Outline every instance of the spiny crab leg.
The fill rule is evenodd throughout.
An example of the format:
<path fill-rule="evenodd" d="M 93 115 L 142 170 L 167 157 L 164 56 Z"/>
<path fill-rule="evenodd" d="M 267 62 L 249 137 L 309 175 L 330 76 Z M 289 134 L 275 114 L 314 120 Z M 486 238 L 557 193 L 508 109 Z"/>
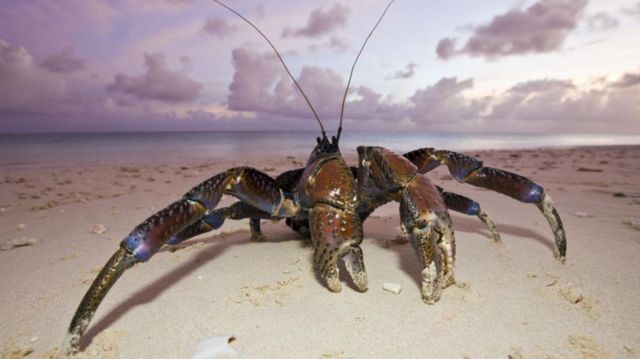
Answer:
<path fill-rule="evenodd" d="M 69 329 L 65 337 L 59 353 L 63 356 L 69 356 L 76 353 L 80 344 L 80 340 L 94 315 L 98 307 L 110 289 L 124 271 L 133 266 L 136 262 L 134 255 L 130 253 L 124 248 L 119 248 L 109 260 L 102 269 L 83 298 L 70 324 Z"/>
<path fill-rule="evenodd" d="M 486 226 L 495 242 L 501 243 L 501 238 L 497 227 L 493 220 L 481 209 L 479 204 L 471 199 L 461 195 L 443 190 L 443 189 L 437 186 L 438 189 L 443 198 L 448 209 L 451 210 L 473 216 L 477 216 Z"/>
<path fill-rule="evenodd" d="M 251 239 L 258 241 L 264 241 L 265 237 L 260 228 L 260 219 L 272 219 L 271 214 L 254 207 L 242 201 L 238 201 L 230 206 L 217 209 L 206 215 L 169 239 L 166 244 L 172 245 L 176 245 L 195 236 L 214 230 L 219 229 L 227 219 L 231 219 L 236 220 L 250 218 Z"/>
<path fill-rule="evenodd" d="M 180 200 L 153 215 L 137 227 L 120 243 L 120 247 L 105 265 L 84 296 L 70 324 L 68 332 L 61 347 L 60 354 L 68 356 L 78 351 L 81 338 L 100 304 L 108 292 L 125 270 L 140 262 L 145 262 L 170 240 L 207 214 L 213 211 L 224 193 L 232 195 L 248 203 L 253 207 L 277 217 L 288 217 L 296 215 L 300 209 L 298 205 L 285 197 L 272 178 L 257 170 L 247 167 L 238 167 L 219 174 L 193 188 Z"/>
<path fill-rule="evenodd" d="M 564 264 L 566 256 L 566 236 L 562 222 L 550 196 L 544 191 L 543 187 L 520 175 L 502 170 L 484 166 L 482 161 L 451 151 L 422 148 L 403 155 L 417 166 L 420 173 L 425 173 L 441 165 L 446 165 L 450 173 L 457 181 L 492 190 L 506 195 L 522 202 L 535 204 L 547 220 L 554 234 L 555 242 L 554 256 Z"/>

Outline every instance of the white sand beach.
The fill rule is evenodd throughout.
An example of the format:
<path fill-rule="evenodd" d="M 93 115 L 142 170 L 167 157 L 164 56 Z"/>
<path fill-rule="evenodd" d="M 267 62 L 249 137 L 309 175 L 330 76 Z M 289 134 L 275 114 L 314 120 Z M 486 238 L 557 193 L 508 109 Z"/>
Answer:
<path fill-rule="evenodd" d="M 566 265 L 553 260 L 553 236 L 547 222 L 533 205 L 519 203 L 502 195 L 455 182 L 442 167 L 428 175 L 438 185 L 476 200 L 498 225 L 504 245 L 495 244 L 478 218 L 452 213 L 457 242 L 456 285 L 445 290 L 440 302 L 427 306 L 420 296 L 418 261 L 410 244 L 393 242 L 399 230 L 398 204 L 388 204 L 373 214 L 365 224 L 364 254 L 370 290 L 360 294 L 345 277 L 342 293 L 329 292 L 312 267 L 312 248 L 282 222 L 262 222 L 267 242 L 250 242 L 248 221 L 227 221 L 221 230 L 204 234 L 173 249 L 163 249 L 150 260 L 127 271 L 105 298 L 86 332 L 78 358 L 191 358 L 199 342 L 213 336 L 234 335 L 231 346 L 246 358 L 640 358 L 640 146 L 529 150 L 471 151 L 465 153 L 484 160 L 485 165 L 519 173 L 542 185 L 552 197 L 564 222 L 568 243 Z M 303 156 L 288 157 L 284 155 L 270 159 L 236 158 L 216 162 L 160 163 L 0 170 L 0 243 L 7 246 L 0 253 L 0 357 L 5 358 L 47 358 L 55 355 L 80 300 L 102 266 L 135 226 L 185 193 L 192 186 L 229 167 L 247 164 L 274 176 L 307 161 Z M 383 283 L 399 283 L 403 290 L 397 295 L 383 289 Z M 25 240 L 29 245 L 8 249 L 12 240 Z M 347 160 L 355 165 L 357 156 L 348 153 Z M 234 202 L 226 197 L 220 205 Z"/>

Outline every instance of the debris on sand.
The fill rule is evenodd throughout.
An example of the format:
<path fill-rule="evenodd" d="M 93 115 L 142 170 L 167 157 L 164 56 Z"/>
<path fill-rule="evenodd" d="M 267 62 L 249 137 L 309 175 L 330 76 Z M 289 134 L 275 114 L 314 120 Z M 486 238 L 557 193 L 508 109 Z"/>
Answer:
<path fill-rule="evenodd" d="M 573 212 L 573 214 L 575 217 L 582 218 L 589 218 L 593 217 L 593 215 L 589 213 L 585 212 Z"/>
<path fill-rule="evenodd" d="M 388 283 L 384 283 L 383 286 L 382 286 L 385 291 L 395 294 L 400 294 L 402 290 L 402 285 L 398 283 L 392 283 L 386 282 Z"/>
<path fill-rule="evenodd" d="M 7 358 L 11 359 L 16 358 L 21 358 L 26 357 L 33 353 L 34 349 L 30 346 L 26 347 L 20 347 L 16 346 L 4 350 L 0 353 L 2 358 Z"/>
<path fill-rule="evenodd" d="M 570 284 L 565 287 L 561 288 L 560 291 L 561 296 L 569 302 L 573 304 L 577 304 L 583 301 L 584 297 L 580 290 L 574 287 L 574 286 Z"/>
<path fill-rule="evenodd" d="M 102 234 L 107 232 L 107 228 L 102 224 L 95 224 L 91 232 L 94 234 Z"/>
<path fill-rule="evenodd" d="M 224 357 L 225 358 L 233 356 L 238 356 L 239 354 L 236 350 L 232 348 L 229 344 L 235 340 L 235 337 L 231 336 L 219 336 L 205 339 L 198 344 L 196 349 L 197 351 L 191 359 L 212 359 L 220 357 Z"/>
<path fill-rule="evenodd" d="M 640 231 L 640 221 L 632 219 L 625 219 L 621 222 L 624 224 L 628 226 L 629 228 Z"/>
<path fill-rule="evenodd" d="M 578 170 L 578 171 L 583 172 L 603 172 L 603 170 L 602 169 L 590 168 L 583 167 L 579 167 Z"/>
<path fill-rule="evenodd" d="M 20 247 L 29 246 L 31 246 L 37 244 L 37 240 L 33 238 L 29 237 L 20 237 L 22 238 L 17 238 L 4 241 L 0 246 L 0 250 L 5 251 Z"/>

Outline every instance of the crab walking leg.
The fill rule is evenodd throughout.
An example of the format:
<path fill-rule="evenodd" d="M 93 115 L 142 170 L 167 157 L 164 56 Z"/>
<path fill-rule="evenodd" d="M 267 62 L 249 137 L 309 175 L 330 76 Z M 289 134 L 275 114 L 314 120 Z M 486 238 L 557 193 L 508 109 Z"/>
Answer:
<path fill-rule="evenodd" d="M 486 213 L 482 211 L 479 203 L 467 197 L 452 192 L 444 191 L 441 187 L 436 186 L 444 201 L 447 209 L 472 216 L 476 216 L 485 224 L 492 236 L 495 242 L 502 242 L 496 225 Z M 360 204 L 357 210 L 360 216 L 361 221 L 365 221 L 372 212 L 377 208 L 393 200 L 393 195 L 385 192 L 379 189 L 372 180 L 363 178 L 364 184 L 359 184 L 360 192 Z M 408 235 L 408 230 L 402 222 L 401 227 L 402 234 L 398 236 L 399 240 L 406 239 Z"/>
<path fill-rule="evenodd" d="M 553 255 L 563 263 L 566 257 L 566 236 L 562 222 L 550 196 L 544 191 L 543 187 L 522 176 L 502 170 L 484 166 L 482 161 L 454 152 L 429 148 L 422 148 L 403 155 L 417 166 L 420 173 L 425 173 L 441 165 L 446 165 L 450 173 L 457 181 L 492 190 L 506 195 L 524 203 L 534 203 L 546 218 L 554 234 L 556 247 Z"/>
<path fill-rule="evenodd" d="M 297 204 L 285 198 L 271 177 L 257 170 L 246 167 L 237 167 L 229 170 L 213 177 L 190 190 L 181 200 L 177 201 L 150 217 L 136 228 L 122 241 L 118 250 L 105 265 L 83 298 L 72 320 L 60 353 L 67 355 L 77 352 L 81 338 L 104 297 L 124 271 L 139 262 L 145 262 L 163 246 L 167 241 L 204 216 L 214 210 L 223 193 L 232 195 L 251 205 L 276 217 L 295 216 L 299 210 Z"/>
<path fill-rule="evenodd" d="M 321 275 L 326 280 L 328 288 L 334 292 L 340 292 L 342 287 L 339 278 L 338 260 L 343 259 L 346 268 L 358 290 L 366 291 L 368 287 L 368 282 L 364 266 L 362 252 L 359 246 L 363 240 L 362 227 L 359 217 L 354 213 L 323 203 L 317 203 L 309 212 L 309 222 L 312 246 L 314 247 L 314 261 Z"/>
<path fill-rule="evenodd" d="M 206 215 L 171 238 L 166 243 L 170 245 L 176 245 L 188 239 L 207 232 L 218 229 L 223 225 L 226 219 L 239 220 L 249 218 L 250 222 L 251 238 L 257 241 L 262 241 L 265 239 L 260 227 L 260 219 L 272 219 L 271 214 L 256 208 L 242 201 L 238 201 L 231 206 L 217 209 Z"/>
<path fill-rule="evenodd" d="M 400 204 L 401 221 L 405 228 L 423 266 L 422 275 L 422 292 L 423 300 L 427 303 L 432 304 L 438 301 L 444 288 L 454 283 L 455 240 L 450 218 L 445 203 L 436 186 L 432 184 L 428 178 L 419 175 L 416 166 L 405 158 L 388 150 L 378 147 L 366 147 L 360 146 L 358 150 L 360 161 L 360 167 L 358 177 L 358 185 L 365 186 L 370 177 L 377 187 L 393 196 Z M 360 192 L 364 189 L 359 187 Z"/>
<path fill-rule="evenodd" d="M 81 338 L 100 304 L 108 292 L 125 270 L 131 268 L 135 263 L 148 260 L 162 244 L 163 240 L 203 215 L 207 208 L 200 202 L 184 199 L 174 203 L 154 215 L 137 227 L 121 242 L 120 247 L 104 266 L 84 296 L 70 324 L 69 329 L 61 348 L 61 354 L 70 355 L 77 352 Z"/>
<path fill-rule="evenodd" d="M 467 197 L 452 192 L 444 191 L 441 187 L 436 186 L 443 198 L 448 209 L 451 210 L 473 216 L 477 216 L 486 226 L 495 242 L 501 242 L 501 238 L 499 232 L 495 223 L 480 207 L 479 203 Z"/>

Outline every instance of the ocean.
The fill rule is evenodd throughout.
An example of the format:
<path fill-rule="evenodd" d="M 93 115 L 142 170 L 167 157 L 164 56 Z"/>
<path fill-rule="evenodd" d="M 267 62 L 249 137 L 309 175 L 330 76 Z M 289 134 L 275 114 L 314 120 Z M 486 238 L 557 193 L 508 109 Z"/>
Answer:
<path fill-rule="evenodd" d="M 76 165 L 127 164 L 153 162 L 177 162 L 191 160 L 213 160 L 221 158 L 230 158 L 239 154 L 246 158 L 281 157 L 307 155 L 315 145 L 316 132 L 184 132 L 48 134 L 0 134 L 0 168 L 6 169 L 19 168 L 54 167 Z M 343 133 L 340 146 L 343 153 L 353 153 L 358 145 L 377 145 L 400 152 L 404 152 L 423 147 L 454 150 L 512 149 L 559 148 L 578 146 L 623 145 L 640 145 L 640 135 L 578 134 L 499 134 L 412 132 L 347 132 Z"/>

